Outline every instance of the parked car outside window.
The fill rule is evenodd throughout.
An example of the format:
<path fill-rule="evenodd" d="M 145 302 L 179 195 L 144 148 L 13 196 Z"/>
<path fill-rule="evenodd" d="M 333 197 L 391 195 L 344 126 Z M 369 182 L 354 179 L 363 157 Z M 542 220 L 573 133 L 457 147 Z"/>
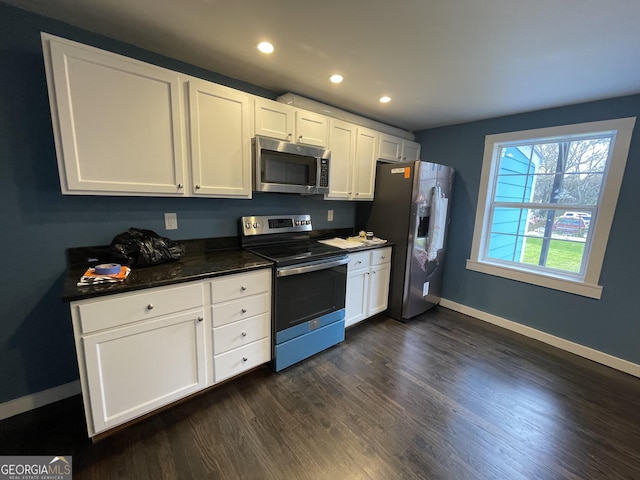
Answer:
<path fill-rule="evenodd" d="M 582 236 L 586 230 L 586 223 L 581 217 L 577 216 L 562 216 L 556 220 L 553 226 L 553 231 L 557 233 L 561 233 L 565 234 Z"/>
<path fill-rule="evenodd" d="M 585 223 L 585 224 L 588 228 L 591 219 L 591 215 L 590 213 L 582 212 L 566 212 L 561 216 L 566 217 L 578 217 L 582 219 Z"/>

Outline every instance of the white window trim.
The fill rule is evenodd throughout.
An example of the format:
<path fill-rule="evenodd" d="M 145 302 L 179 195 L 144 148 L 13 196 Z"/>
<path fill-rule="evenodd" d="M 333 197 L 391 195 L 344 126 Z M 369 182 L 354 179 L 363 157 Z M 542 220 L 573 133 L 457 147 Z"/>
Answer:
<path fill-rule="evenodd" d="M 466 263 L 466 269 L 597 299 L 601 298 L 603 287 L 598 284 L 610 231 L 628 156 L 629 148 L 636 117 L 609 120 L 491 135 L 486 137 L 473 238 L 470 258 Z M 487 227 L 488 215 L 490 203 L 489 190 L 490 181 L 497 166 L 495 159 L 495 145 L 510 142 L 526 141 L 529 139 L 561 137 L 589 134 L 597 132 L 610 132 L 616 134 L 605 183 L 601 195 L 601 200 L 595 225 L 590 225 L 593 230 L 590 253 L 583 281 L 568 276 L 564 277 L 556 273 L 552 276 L 511 265 L 507 266 L 479 257 L 484 244 L 483 232 Z"/>

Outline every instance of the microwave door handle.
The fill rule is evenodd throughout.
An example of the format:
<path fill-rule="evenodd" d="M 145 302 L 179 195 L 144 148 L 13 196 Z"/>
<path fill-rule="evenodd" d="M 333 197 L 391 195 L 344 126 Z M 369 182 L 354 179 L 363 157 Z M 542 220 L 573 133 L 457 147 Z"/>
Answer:
<path fill-rule="evenodd" d="M 325 261 L 303 265 L 296 265 L 285 267 L 277 268 L 277 277 L 283 277 L 287 276 L 307 273 L 327 269 L 346 264 L 349 262 L 348 256 L 331 261 L 325 263 Z"/>

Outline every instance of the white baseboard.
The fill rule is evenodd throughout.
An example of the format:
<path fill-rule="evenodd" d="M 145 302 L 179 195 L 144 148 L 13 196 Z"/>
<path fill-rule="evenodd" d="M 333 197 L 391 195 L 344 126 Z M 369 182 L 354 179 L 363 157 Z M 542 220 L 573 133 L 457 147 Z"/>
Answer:
<path fill-rule="evenodd" d="M 611 355 L 573 342 L 515 322 L 445 299 L 441 299 L 440 305 L 444 307 L 523 335 L 585 358 L 640 378 L 640 365 L 628 361 Z"/>
<path fill-rule="evenodd" d="M 25 412 L 69 397 L 81 393 L 80 380 L 61 385 L 29 395 L 25 396 L 0 404 L 0 421 Z"/>

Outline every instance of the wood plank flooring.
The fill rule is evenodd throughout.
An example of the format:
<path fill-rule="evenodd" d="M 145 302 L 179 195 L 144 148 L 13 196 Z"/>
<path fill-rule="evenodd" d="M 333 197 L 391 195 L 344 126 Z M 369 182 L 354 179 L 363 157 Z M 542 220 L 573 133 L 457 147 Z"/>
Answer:
<path fill-rule="evenodd" d="M 440 307 L 405 324 L 380 315 L 348 330 L 346 342 L 277 374 L 264 367 L 126 428 L 94 444 L 86 438 L 82 406 L 79 396 L 0 422 L 0 454 L 73 455 L 74 479 L 506 479 L 640 479 L 640 383 L 639 379 Z"/>

